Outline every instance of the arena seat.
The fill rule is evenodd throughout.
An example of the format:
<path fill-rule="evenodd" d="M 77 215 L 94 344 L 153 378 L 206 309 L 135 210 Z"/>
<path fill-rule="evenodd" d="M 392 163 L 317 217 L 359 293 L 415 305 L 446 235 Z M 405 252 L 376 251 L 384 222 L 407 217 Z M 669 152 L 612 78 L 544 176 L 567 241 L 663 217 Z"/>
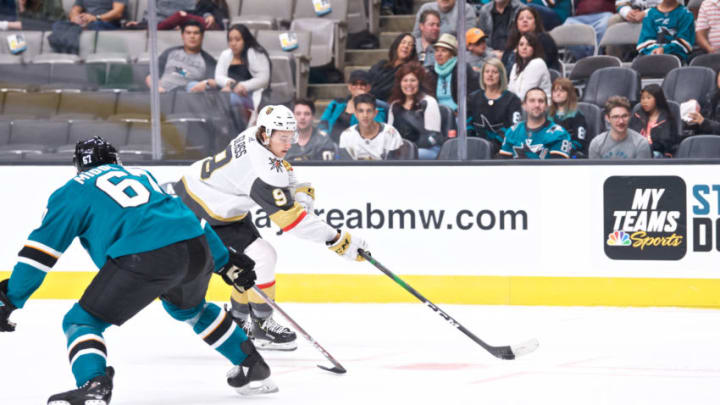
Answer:
<path fill-rule="evenodd" d="M 85 57 L 87 61 L 126 63 L 134 61 L 147 51 L 147 31 L 143 30 L 107 30 L 98 32 L 95 52 Z"/>
<path fill-rule="evenodd" d="M 619 67 L 607 67 L 596 70 L 592 73 L 583 94 L 582 101 L 589 102 L 597 105 L 603 107 L 609 97 L 618 95 L 626 97 L 633 105 L 639 101 L 640 96 L 641 82 L 639 74 L 632 69 Z"/>
<path fill-rule="evenodd" d="M 581 96 L 588 81 L 593 72 L 599 69 L 607 67 L 621 67 L 622 63 L 620 59 L 614 56 L 602 55 L 598 55 L 594 56 L 591 56 L 580 59 L 573 67 L 569 74 L 569 78 L 578 90 L 580 96 Z"/>
<path fill-rule="evenodd" d="M 108 92 L 103 91 L 99 92 L 86 92 L 74 93 L 68 92 L 60 94 L 60 99 L 57 111 L 57 114 L 70 114 L 89 113 L 98 118 L 105 119 L 116 113 L 117 95 L 113 92 Z"/>
<path fill-rule="evenodd" d="M 468 160 L 485 160 L 492 159 L 492 152 L 493 148 L 490 142 L 482 138 L 474 137 L 467 137 L 467 156 Z M 442 146 L 437 158 L 437 160 L 458 160 L 459 138 L 453 138 L 447 140 Z"/>
<path fill-rule="evenodd" d="M 343 71 L 345 60 L 345 46 L 347 39 L 348 0 L 333 0 L 332 4 L 331 12 L 321 17 L 318 17 L 309 1 L 302 5 L 296 5 L 293 15 L 293 21 L 290 28 L 293 30 L 305 30 L 313 32 L 313 49 L 316 45 L 316 35 L 318 32 L 327 31 L 327 25 L 318 23 L 320 20 L 333 21 L 332 40 L 328 42 L 332 45 L 331 49 L 335 67 L 339 70 Z M 326 46 L 328 33 L 329 32 L 325 32 L 325 36 L 317 38 L 321 46 Z M 321 63 L 315 61 L 315 50 L 313 54 L 312 66 L 321 66 L 329 62 Z"/>
<path fill-rule="evenodd" d="M 418 160 L 418 149 L 417 145 L 413 142 L 406 139 L 402 139 L 402 144 L 400 148 L 393 153 L 393 158 L 390 160 Z"/>
<path fill-rule="evenodd" d="M 0 53 L 8 55 L 8 57 L 16 59 L 22 62 L 28 63 L 32 60 L 34 56 L 42 52 L 43 40 L 43 31 L 4 31 L 0 33 L 0 43 L 4 44 L 0 48 Z M 16 55 L 11 54 L 7 45 L 7 36 L 9 35 L 21 33 L 24 37 L 28 48 L 23 53 Z"/>
<path fill-rule="evenodd" d="M 663 90 L 668 100 L 672 100 L 681 103 L 693 99 L 700 101 L 703 100 L 707 93 L 712 89 L 716 88 L 716 73 L 708 67 L 696 66 L 679 67 L 672 70 L 666 75 L 662 85 Z"/>
<path fill-rule="evenodd" d="M 578 102 L 577 106 L 578 110 L 582 113 L 585 118 L 588 128 L 587 140 L 588 144 L 597 135 L 605 131 L 605 123 L 603 109 L 592 103 Z"/>
<path fill-rule="evenodd" d="M 636 47 L 640 34 L 642 28 L 642 24 L 623 22 L 615 24 L 608 27 L 600 42 L 599 47 L 604 48 L 608 46 L 629 46 Z"/>
<path fill-rule="evenodd" d="M 678 158 L 720 158 L 720 136 L 716 135 L 696 135 L 684 139 L 680 144 L 676 156 Z"/>
<path fill-rule="evenodd" d="M 50 76 L 50 64 L 6 64 L 0 66 L 0 88 L 5 89 L 27 89 L 41 86 L 49 84 Z"/>
<path fill-rule="evenodd" d="M 276 29 L 280 26 L 288 26 L 292 20 L 293 4 L 293 0 L 242 0 L 240 7 L 240 13 L 236 16 L 231 16 L 232 24 L 243 24 L 249 27 L 259 29 Z"/>
<path fill-rule="evenodd" d="M 286 32 L 292 33 L 296 36 L 298 43 L 298 48 L 291 52 L 294 57 L 295 64 L 294 75 L 294 80 L 296 92 L 296 96 L 302 98 L 306 96 L 308 87 L 311 51 L 311 33 L 307 31 L 286 31 L 262 30 L 257 33 L 257 41 L 271 54 L 286 54 L 291 53 L 282 50 L 279 35 Z"/>
<path fill-rule="evenodd" d="M 692 59 L 689 66 L 702 66 L 712 68 L 716 73 L 720 72 L 720 53 L 716 53 L 700 55 Z"/>
<path fill-rule="evenodd" d="M 639 73 L 641 77 L 642 88 L 649 84 L 656 84 L 661 85 L 665 76 L 673 69 L 681 67 L 681 61 L 676 55 L 666 54 L 655 54 L 651 55 L 641 55 L 634 59 L 632 63 L 631 68 Z"/>
<path fill-rule="evenodd" d="M 60 95 L 54 92 L 40 93 L 8 92 L 6 95 L 3 112 L 4 115 L 11 115 L 16 114 L 31 115 L 38 118 L 48 118 L 56 113 L 59 102 Z"/>
<path fill-rule="evenodd" d="M 74 151 L 76 143 L 80 140 L 89 139 L 102 133 L 102 137 L 116 147 L 121 147 L 127 143 L 128 127 L 126 123 L 111 121 L 99 121 L 89 121 L 75 122 L 70 124 L 68 142 L 63 146 L 58 148 L 58 152 L 70 150 Z"/>
<path fill-rule="evenodd" d="M 68 126 L 67 122 L 40 119 L 33 119 L 31 120 L 14 120 L 11 124 L 10 137 L 7 143 L 0 148 L 5 153 L 38 154 L 53 152 L 58 147 L 66 143 L 68 138 Z"/>

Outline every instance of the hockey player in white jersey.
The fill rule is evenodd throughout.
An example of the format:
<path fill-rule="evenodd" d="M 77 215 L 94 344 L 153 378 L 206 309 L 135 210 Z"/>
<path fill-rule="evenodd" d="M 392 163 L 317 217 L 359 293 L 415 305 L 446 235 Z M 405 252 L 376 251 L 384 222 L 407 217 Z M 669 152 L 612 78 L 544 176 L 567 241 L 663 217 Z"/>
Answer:
<path fill-rule="evenodd" d="M 271 221 L 287 234 L 326 244 L 329 249 L 350 260 L 362 261 L 357 249 L 367 249 L 367 243 L 344 230 L 335 229 L 312 214 L 314 190 L 308 183 L 298 184 L 292 167 L 283 158 L 296 138 L 296 122 L 292 111 L 282 105 L 264 107 L 258 115 L 257 125 L 248 128 L 230 142 L 226 149 L 214 156 L 195 162 L 174 186 L 176 193 L 198 216 L 207 220 L 226 245 L 248 256 L 255 264 L 254 269 L 257 275 L 256 285 L 271 298 L 275 298 L 275 276 L 276 250 L 261 237 L 250 216 L 251 210 L 259 206 L 267 212 Z M 297 346 L 295 333 L 273 320 L 271 309 L 254 290 L 241 294 L 234 291 L 231 296 L 232 314 L 237 323 L 246 329 L 259 349 L 294 350 Z"/>

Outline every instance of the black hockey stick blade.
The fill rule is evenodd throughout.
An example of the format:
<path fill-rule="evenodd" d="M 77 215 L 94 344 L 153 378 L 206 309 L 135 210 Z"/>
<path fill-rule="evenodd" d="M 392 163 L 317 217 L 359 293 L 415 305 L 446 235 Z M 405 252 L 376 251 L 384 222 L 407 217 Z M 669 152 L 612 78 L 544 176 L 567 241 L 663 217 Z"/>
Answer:
<path fill-rule="evenodd" d="M 506 360 L 512 360 L 519 356 L 528 354 L 536 350 L 540 343 L 535 339 L 530 340 L 513 346 L 493 346 L 488 344 L 476 336 L 457 321 L 426 298 L 400 278 L 372 257 L 369 252 L 359 249 L 358 254 L 406 290 L 452 325 L 478 344 L 495 357 Z"/>
<path fill-rule="evenodd" d="M 321 365 L 317 365 L 318 368 L 337 374 L 344 374 L 348 371 L 345 368 L 340 365 L 332 367 L 328 367 Z"/>

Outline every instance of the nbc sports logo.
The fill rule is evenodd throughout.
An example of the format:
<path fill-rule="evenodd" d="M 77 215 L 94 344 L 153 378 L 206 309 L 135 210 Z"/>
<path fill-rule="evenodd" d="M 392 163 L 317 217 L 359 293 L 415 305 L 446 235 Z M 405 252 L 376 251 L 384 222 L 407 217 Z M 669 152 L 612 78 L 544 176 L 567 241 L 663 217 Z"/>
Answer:
<path fill-rule="evenodd" d="M 609 234 L 606 244 L 609 246 L 620 246 L 618 247 L 626 246 L 630 246 L 631 244 L 630 236 L 623 231 L 616 231 Z"/>

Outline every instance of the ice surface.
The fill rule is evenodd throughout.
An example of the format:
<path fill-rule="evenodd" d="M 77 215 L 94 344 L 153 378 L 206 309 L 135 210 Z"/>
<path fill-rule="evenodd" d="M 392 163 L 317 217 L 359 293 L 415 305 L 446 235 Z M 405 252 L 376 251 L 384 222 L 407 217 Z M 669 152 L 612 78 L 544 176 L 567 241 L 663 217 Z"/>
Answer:
<path fill-rule="evenodd" d="M 317 368 L 316 364 L 330 364 L 302 337 L 295 352 L 263 352 L 281 392 L 259 397 L 239 397 L 224 381 L 231 364 L 205 345 L 186 324 L 171 319 L 157 302 L 121 327 L 111 327 L 105 334 L 109 352 L 109 364 L 117 368 L 112 405 L 180 404 L 357 404 L 370 405 L 393 404 L 549 404 L 556 405 L 627 404 L 638 405 L 717 404 L 720 391 L 720 311 L 699 309 L 649 308 L 477 306 L 442 305 L 443 309 L 482 339 L 493 345 L 512 345 L 536 337 L 540 343 L 538 351 L 510 362 L 496 359 L 421 304 L 311 304 L 281 303 L 282 307 L 349 370 L 346 375 L 335 375 Z M 12 317 L 18 324 L 17 332 L 0 334 L 0 405 L 44 404 L 48 396 L 73 387 L 61 325 L 63 314 L 72 306 L 72 301 L 32 300 Z"/>

